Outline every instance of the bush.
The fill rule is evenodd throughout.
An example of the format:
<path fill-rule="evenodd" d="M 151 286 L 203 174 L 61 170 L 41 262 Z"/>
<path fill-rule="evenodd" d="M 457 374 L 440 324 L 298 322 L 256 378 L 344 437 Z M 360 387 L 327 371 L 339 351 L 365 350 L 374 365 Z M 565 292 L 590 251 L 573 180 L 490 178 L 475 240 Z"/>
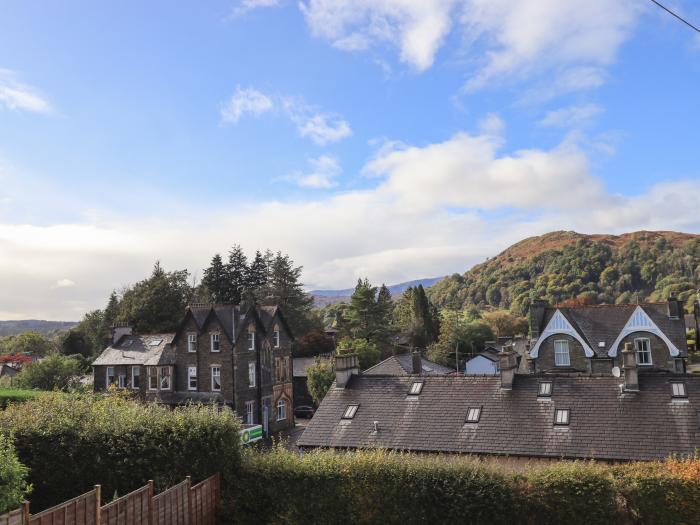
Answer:
<path fill-rule="evenodd" d="M 158 491 L 183 480 L 189 474 L 196 481 L 221 471 L 223 484 L 229 483 L 239 461 L 239 425 L 232 413 L 209 406 L 190 406 L 173 409 L 154 404 L 140 404 L 118 396 L 110 397 L 87 395 L 48 393 L 32 401 L 10 406 L 0 414 L 0 433 L 14 435 L 16 451 L 21 461 L 30 468 L 30 479 L 34 487 L 31 506 L 36 510 L 67 500 L 91 489 L 94 484 L 102 483 L 104 495 L 125 494 L 153 479 Z"/>
<path fill-rule="evenodd" d="M 26 481 L 28 470 L 19 460 L 16 454 L 11 438 L 0 434 L 0 515 L 7 512 L 18 508 L 31 488 Z"/>
<path fill-rule="evenodd" d="M 82 364 L 77 360 L 71 357 L 67 357 L 57 354 L 53 354 L 48 357 L 24 367 L 21 373 L 17 377 L 17 382 L 25 388 L 43 390 L 57 390 L 68 391 L 77 381 L 78 376 L 83 372 Z"/>
<path fill-rule="evenodd" d="M 335 372 L 333 364 L 330 360 L 317 358 L 313 364 L 307 367 L 307 379 L 308 391 L 312 398 L 314 403 L 318 406 L 321 402 L 330 388 L 335 378 Z"/>
<path fill-rule="evenodd" d="M 0 410 L 6 408 L 11 403 L 21 403 L 35 398 L 42 394 L 33 390 L 9 389 L 0 389 Z"/>

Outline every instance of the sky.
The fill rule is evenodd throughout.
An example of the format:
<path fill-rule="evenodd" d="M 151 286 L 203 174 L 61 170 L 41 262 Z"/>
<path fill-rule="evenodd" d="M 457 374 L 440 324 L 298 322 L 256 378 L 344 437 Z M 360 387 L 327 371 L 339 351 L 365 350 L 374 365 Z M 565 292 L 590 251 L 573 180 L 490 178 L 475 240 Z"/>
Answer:
<path fill-rule="evenodd" d="M 146 277 L 157 259 L 169 270 L 186 268 L 198 280 L 212 257 L 239 243 L 248 254 L 269 248 L 286 252 L 303 268 L 303 280 L 309 288 L 350 288 L 359 277 L 386 284 L 461 272 L 523 238 L 558 229 L 587 233 L 620 233 L 643 229 L 700 232 L 700 35 L 647 0 L 344 0 L 83 1 L 39 2 L 0 0 L 0 319 L 78 320 L 85 312 L 104 306 L 109 293 Z M 700 4 L 692 0 L 667 0 L 668 6 L 699 26 Z"/>

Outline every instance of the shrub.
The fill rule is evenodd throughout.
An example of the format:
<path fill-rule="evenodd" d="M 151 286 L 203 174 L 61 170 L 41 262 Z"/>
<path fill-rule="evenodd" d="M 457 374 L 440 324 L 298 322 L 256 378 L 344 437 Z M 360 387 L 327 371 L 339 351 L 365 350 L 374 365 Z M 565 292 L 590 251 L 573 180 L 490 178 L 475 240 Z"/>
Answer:
<path fill-rule="evenodd" d="M 14 389 L 0 389 L 0 409 L 4 409 L 11 403 L 21 403 L 35 398 L 42 394 L 39 392 L 30 390 Z"/>
<path fill-rule="evenodd" d="M 27 480 L 28 469 L 19 460 L 16 454 L 11 437 L 0 434 L 0 514 L 10 511 L 20 506 L 31 487 L 28 485 Z"/>
<path fill-rule="evenodd" d="M 313 364 L 307 367 L 307 379 L 308 391 L 312 398 L 314 403 L 318 406 L 323 399 L 330 388 L 335 378 L 334 366 L 330 360 L 317 358 Z"/>
<path fill-rule="evenodd" d="M 76 359 L 57 354 L 53 354 L 48 357 L 24 367 L 21 373 L 17 377 L 18 383 L 25 388 L 43 390 L 57 390 L 68 391 L 76 382 L 77 377 L 82 373 L 83 369 L 81 363 Z"/>
<path fill-rule="evenodd" d="M 188 406 L 172 410 L 157 404 L 140 404 L 121 397 L 50 393 L 20 405 L 12 405 L 0 414 L 0 433 L 13 434 L 18 457 L 30 468 L 30 479 L 34 486 L 31 506 L 37 510 L 63 501 L 90 490 L 94 484 L 102 483 L 104 495 L 125 494 L 153 479 L 158 490 L 179 482 L 188 474 L 196 481 L 221 471 L 223 484 L 229 482 L 239 462 L 239 425 L 232 413 L 209 406 Z"/>

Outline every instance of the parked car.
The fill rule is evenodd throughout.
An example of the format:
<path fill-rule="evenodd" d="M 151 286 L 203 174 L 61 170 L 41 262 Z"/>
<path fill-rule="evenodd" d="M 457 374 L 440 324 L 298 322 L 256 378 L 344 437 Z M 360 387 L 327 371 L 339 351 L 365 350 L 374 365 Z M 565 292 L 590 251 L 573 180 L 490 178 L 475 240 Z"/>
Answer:
<path fill-rule="evenodd" d="M 312 406 L 303 405 L 295 407 L 294 411 L 295 417 L 302 418 L 309 418 L 313 417 L 315 411 Z"/>

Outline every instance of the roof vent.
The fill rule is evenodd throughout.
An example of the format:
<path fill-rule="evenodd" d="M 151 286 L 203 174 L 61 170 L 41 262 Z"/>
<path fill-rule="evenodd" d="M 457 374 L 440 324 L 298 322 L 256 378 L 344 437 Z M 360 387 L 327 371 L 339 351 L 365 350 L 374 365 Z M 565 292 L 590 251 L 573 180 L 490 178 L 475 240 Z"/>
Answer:
<path fill-rule="evenodd" d="M 375 433 L 379 431 L 379 422 L 377 421 L 373 421 L 373 432 L 375 432 Z"/>

